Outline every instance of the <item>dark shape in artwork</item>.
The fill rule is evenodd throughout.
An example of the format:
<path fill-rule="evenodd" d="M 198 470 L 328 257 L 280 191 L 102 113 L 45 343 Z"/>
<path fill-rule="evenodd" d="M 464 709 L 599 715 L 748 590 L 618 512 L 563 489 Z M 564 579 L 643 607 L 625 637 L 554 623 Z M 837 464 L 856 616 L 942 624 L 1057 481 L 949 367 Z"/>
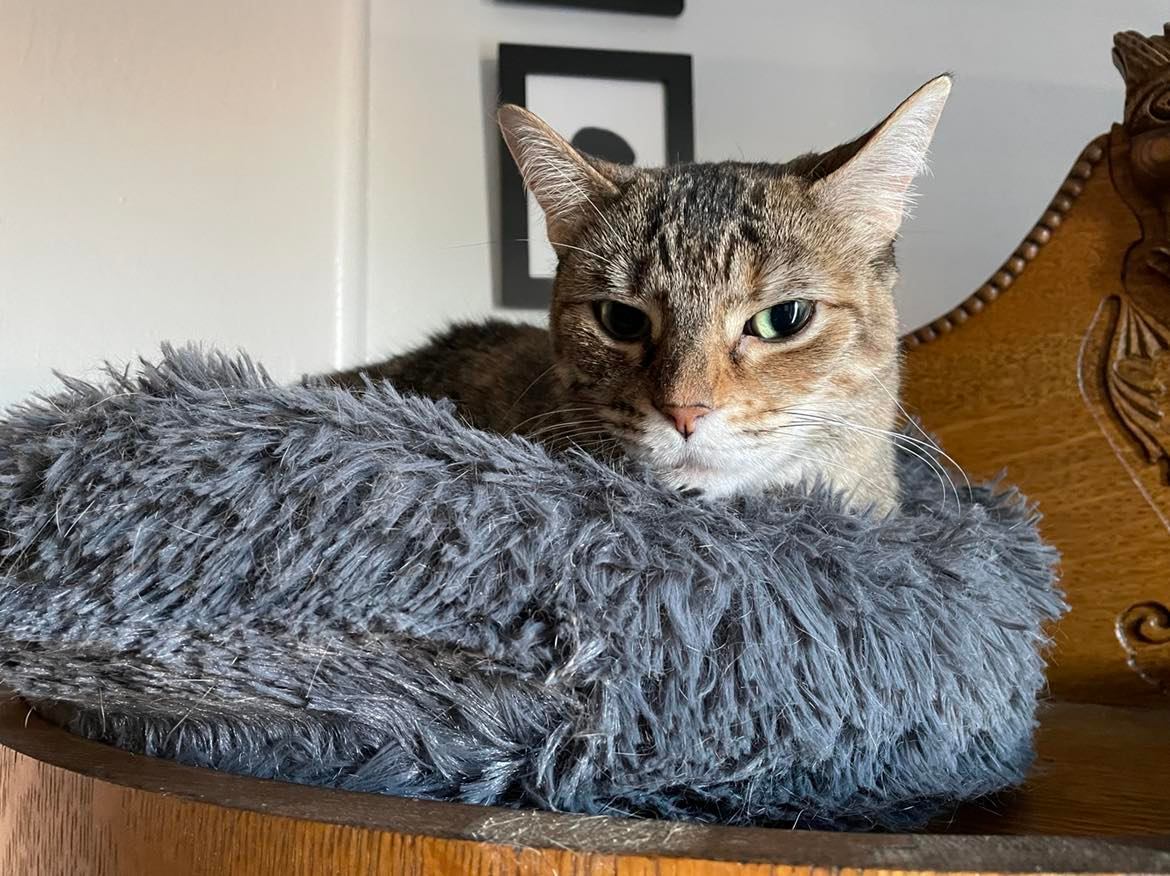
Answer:
<path fill-rule="evenodd" d="M 580 129 L 571 139 L 571 146 L 593 157 L 620 164 L 633 165 L 636 159 L 635 152 L 625 139 L 612 131 L 602 128 L 588 126 Z"/>

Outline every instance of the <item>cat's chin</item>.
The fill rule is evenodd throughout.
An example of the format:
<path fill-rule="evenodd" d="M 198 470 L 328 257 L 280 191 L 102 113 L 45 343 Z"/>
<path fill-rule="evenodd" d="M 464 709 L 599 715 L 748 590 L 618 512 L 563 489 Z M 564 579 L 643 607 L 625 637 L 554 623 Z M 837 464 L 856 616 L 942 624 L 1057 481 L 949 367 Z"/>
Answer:
<path fill-rule="evenodd" d="M 672 489 L 714 500 L 761 494 L 782 485 L 794 483 L 799 479 L 799 471 L 774 459 L 767 467 L 761 467 L 759 458 L 752 458 L 751 453 L 736 453 L 723 449 L 713 452 L 710 447 L 680 448 L 669 446 L 665 448 L 627 447 L 629 455 L 647 465 L 661 483 Z"/>
<path fill-rule="evenodd" d="M 745 477 L 743 471 L 700 464 L 689 464 L 680 466 L 656 469 L 656 473 L 660 481 L 672 489 L 714 500 L 761 494 L 774 484 L 766 483 L 757 478 Z"/>
<path fill-rule="evenodd" d="M 843 482 L 834 477 L 836 470 L 809 464 L 813 459 L 802 444 L 795 441 L 773 442 L 766 448 L 747 440 L 714 416 L 704 430 L 689 441 L 683 443 L 670 428 L 643 431 L 641 442 L 625 444 L 627 454 L 653 471 L 657 480 L 668 488 L 709 500 L 722 500 L 763 495 L 777 491 L 800 490 L 818 482 L 841 495 L 847 506 L 856 510 L 876 509 L 880 514 L 890 511 L 896 499 L 897 490 L 893 477 L 885 478 L 884 473 L 893 471 L 892 466 L 870 465 L 868 474 L 860 483 L 850 479 Z"/>
<path fill-rule="evenodd" d="M 809 482 L 798 477 L 766 479 L 762 478 L 746 479 L 741 475 L 726 470 L 697 468 L 681 468 L 657 472 L 660 481 L 672 489 L 703 500 L 720 501 L 743 497 L 759 496 L 775 490 L 794 489 Z M 895 512 L 897 508 L 897 488 L 892 483 L 888 491 L 876 492 L 866 487 L 854 488 L 840 493 L 846 507 L 863 514 L 867 514 L 880 518 Z"/>

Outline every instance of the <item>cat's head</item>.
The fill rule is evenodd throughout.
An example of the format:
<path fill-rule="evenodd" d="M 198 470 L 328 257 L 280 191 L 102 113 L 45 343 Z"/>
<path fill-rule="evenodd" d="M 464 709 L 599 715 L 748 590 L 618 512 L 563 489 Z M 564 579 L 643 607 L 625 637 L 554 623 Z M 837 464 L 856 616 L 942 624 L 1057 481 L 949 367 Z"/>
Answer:
<path fill-rule="evenodd" d="M 822 155 L 804 156 L 786 164 L 717 163 L 640 169 L 606 163 L 580 153 L 534 114 L 513 105 L 500 109 L 501 129 L 526 183 L 545 212 L 548 234 L 559 259 L 549 320 L 559 375 L 568 391 L 564 431 L 595 445 L 601 435 L 652 466 L 666 483 L 716 496 L 749 492 L 810 477 L 841 483 L 871 481 L 877 489 L 859 489 L 879 501 L 893 465 L 888 439 L 878 434 L 895 423 L 899 344 L 892 288 L 896 279 L 893 244 L 950 87 L 949 76 L 928 81 L 867 135 Z"/>

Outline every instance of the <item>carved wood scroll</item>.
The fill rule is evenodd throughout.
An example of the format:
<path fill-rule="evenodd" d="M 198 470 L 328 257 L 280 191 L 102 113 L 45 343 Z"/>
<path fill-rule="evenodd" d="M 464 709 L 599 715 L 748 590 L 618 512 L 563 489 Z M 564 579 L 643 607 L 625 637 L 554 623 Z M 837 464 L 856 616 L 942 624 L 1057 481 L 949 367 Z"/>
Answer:
<path fill-rule="evenodd" d="M 1145 602 L 1130 607 L 1118 618 L 1116 630 L 1118 639 L 1126 653 L 1128 664 L 1139 676 L 1166 694 L 1170 694 L 1170 609 L 1158 602 Z"/>
<path fill-rule="evenodd" d="M 1170 24 L 1164 36 L 1146 37 L 1130 31 L 1115 36 L 1114 61 L 1126 82 L 1125 124 L 1114 133 L 1113 184 L 1140 223 L 1142 235 L 1127 255 L 1122 277 L 1122 292 L 1117 297 L 1117 315 L 1105 366 L 1107 397 L 1118 420 L 1141 450 L 1147 465 L 1158 468 L 1162 484 L 1154 484 L 1156 492 L 1165 494 L 1166 464 L 1170 459 L 1170 239 L 1167 220 L 1170 207 Z"/>
<path fill-rule="evenodd" d="M 1108 349 L 1096 357 L 1114 420 L 1140 454 L 1140 461 L 1130 469 L 1151 505 L 1170 530 L 1170 238 L 1170 23 L 1162 36 L 1147 37 L 1132 31 L 1115 35 L 1113 58 L 1126 83 L 1124 124 L 1114 131 L 1113 183 L 1141 226 L 1141 237 L 1127 253 L 1122 276 L 1122 290 L 1109 304 L 1116 310 Z M 1165 693 L 1170 693 L 1170 609 L 1162 602 L 1152 600 L 1131 606 L 1119 616 L 1116 630 L 1131 669 Z M 1167 586 L 1170 590 L 1170 560 L 1167 556 Z"/>
<path fill-rule="evenodd" d="M 1079 376 L 1087 402 L 1102 401 L 1109 417 L 1097 419 L 1119 458 L 1153 510 L 1170 532 L 1170 263 L 1170 23 L 1162 36 L 1147 37 L 1132 31 L 1116 34 L 1112 57 L 1126 84 L 1124 123 L 1111 133 L 1110 164 L 1113 185 L 1140 225 L 1141 235 L 1126 254 L 1118 291 L 1106 296 L 1085 338 Z M 1152 685 L 1170 694 L 1170 610 L 1164 602 L 1153 599 L 1127 607 L 1116 619 L 1116 632 L 1130 667 Z M 1170 591 L 1170 556 L 1166 556 L 1166 585 Z"/>

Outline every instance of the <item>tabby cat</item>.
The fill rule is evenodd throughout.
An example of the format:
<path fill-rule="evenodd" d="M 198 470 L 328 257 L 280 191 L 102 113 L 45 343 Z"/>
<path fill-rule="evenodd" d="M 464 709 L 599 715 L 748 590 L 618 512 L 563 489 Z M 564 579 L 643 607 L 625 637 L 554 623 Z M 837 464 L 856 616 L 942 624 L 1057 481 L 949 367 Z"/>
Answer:
<path fill-rule="evenodd" d="M 887 512 L 897 504 L 893 431 L 898 415 L 899 346 L 892 288 L 896 279 L 893 245 L 952 81 L 943 75 L 924 84 L 872 131 L 827 153 L 803 155 L 785 164 L 721 162 L 644 169 L 607 163 L 579 152 L 533 113 L 509 104 L 499 110 L 499 125 L 526 184 L 545 212 L 549 239 L 559 256 L 548 330 L 496 321 L 455 326 L 421 348 L 387 362 L 334 376 L 337 382 L 360 388 L 362 372 L 427 396 L 452 398 L 470 424 L 501 432 L 518 432 L 552 445 L 572 444 L 597 453 L 619 452 L 647 464 L 665 484 L 713 497 L 753 493 L 801 481 L 821 481 L 844 494 L 855 507 Z"/>

